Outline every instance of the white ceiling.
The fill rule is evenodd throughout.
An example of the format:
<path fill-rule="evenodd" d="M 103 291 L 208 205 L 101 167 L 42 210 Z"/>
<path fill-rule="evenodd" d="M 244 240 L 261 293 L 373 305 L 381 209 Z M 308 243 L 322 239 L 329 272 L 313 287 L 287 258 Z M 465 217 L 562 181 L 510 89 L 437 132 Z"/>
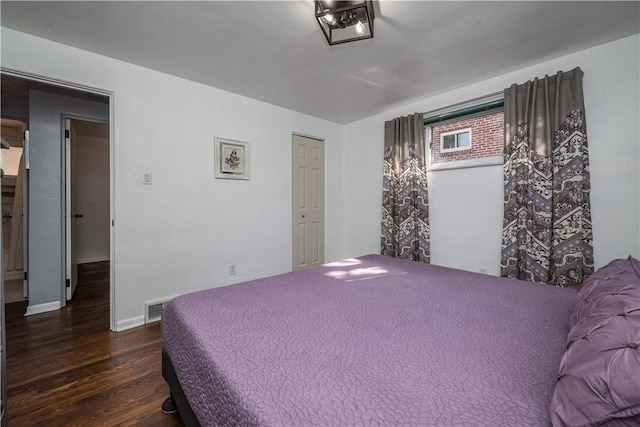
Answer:
<path fill-rule="evenodd" d="M 333 46 L 328 45 L 314 17 L 314 6 L 311 0 L 288 1 L 128 2 L 75 1 L 67 2 L 4 1 L 0 2 L 2 26 L 136 64 L 342 124 L 351 122 L 386 110 L 411 100 L 443 92 L 513 70 L 640 32 L 640 2 L 587 1 L 493 2 L 375 1 L 374 39 Z"/>

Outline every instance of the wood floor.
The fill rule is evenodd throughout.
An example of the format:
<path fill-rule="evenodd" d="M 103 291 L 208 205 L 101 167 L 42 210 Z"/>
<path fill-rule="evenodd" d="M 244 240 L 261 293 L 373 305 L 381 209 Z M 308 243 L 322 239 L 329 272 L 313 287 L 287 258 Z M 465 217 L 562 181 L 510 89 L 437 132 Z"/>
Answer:
<path fill-rule="evenodd" d="M 161 413 L 160 405 L 168 395 L 168 388 L 161 375 L 161 348 L 162 342 L 159 322 L 117 333 L 109 331 L 109 263 L 79 264 L 79 283 L 72 303 L 58 311 L 25 317 L 26 301 L 6 304 L 6 349 L 7 365 L 8 419 L 10 427 L 31 426 L 183 426 L 177 414 L 169 415 Z"/>

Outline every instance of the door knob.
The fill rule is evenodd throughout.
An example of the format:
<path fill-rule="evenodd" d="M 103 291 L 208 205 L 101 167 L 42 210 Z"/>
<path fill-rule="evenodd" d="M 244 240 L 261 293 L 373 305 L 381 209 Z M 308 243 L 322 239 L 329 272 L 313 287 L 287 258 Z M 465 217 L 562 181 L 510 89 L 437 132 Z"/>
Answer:
<path fill-rule="evenodd" d="M 77 219 L 77 218 L 81 218 L 84 216 L 81 214 L 76 214 L 72 216 Z"/>

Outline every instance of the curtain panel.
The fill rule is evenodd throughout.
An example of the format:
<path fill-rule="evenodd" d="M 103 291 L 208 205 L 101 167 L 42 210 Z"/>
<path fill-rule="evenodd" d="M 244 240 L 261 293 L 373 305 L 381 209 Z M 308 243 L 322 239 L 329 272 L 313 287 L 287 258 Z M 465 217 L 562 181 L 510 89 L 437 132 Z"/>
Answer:
<path fill-rule="evenodd" d="M 428 193 L 427 186 L 425 133 L 422 113 L 416 113 L 410 116 L 397 118 L 385 123 L 382 211 L 382 225 L 381 254 L 399 258 L 428 263 L 430 259 L 429 242 L 429 226 Z"/>
<path fill-rule="evenodd" d="M 505 122 L 504 183 L 504 212 L 501 269 L 501 276 L 570 287 L 580 286 L 594 269 L 590 204 L 590 182 L 586 125 L 582 85 L 583 72 L 577 68 L 568 72 L 559 72 L 554 76 L 537 79 L 505 89 L 504 108 Z"/>

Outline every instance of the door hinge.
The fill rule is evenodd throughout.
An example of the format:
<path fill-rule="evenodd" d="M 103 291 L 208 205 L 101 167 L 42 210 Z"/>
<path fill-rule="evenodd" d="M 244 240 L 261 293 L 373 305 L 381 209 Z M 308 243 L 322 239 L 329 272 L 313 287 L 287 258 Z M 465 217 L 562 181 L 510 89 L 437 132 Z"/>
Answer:
<path fill-rule="evenodd" d="M 28 272 L 26 271 L 24 271 L 24 281 L 27 281 L 28 279 Z"/>
<path fill-rule="evenodd" d="M 70 279 L 66 279 L 66 280 L 65 284 L 67 288 L 70 288 L 71 286 L 71 281 Z"/>
<path fill-rule="evenodd" d="M 66 139 L 70 138 L 70 131 L 67 129 L 65 129 L 65 137 Z"/>

